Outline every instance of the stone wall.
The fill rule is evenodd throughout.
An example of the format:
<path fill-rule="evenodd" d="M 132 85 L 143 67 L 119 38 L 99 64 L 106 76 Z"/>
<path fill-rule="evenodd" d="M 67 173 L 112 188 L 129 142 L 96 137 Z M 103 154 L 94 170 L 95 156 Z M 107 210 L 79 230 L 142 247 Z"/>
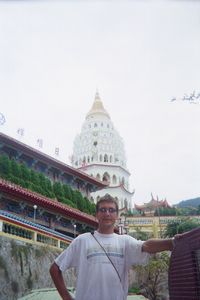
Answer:
<path fill-rule="evenodd" d="M 54 259 L 60 252 L 60 251 L 47 246 L 30 244 L 25 242 L 0 236 L 0 300 L 14 300 L 29 293 L 33 289 L 45 288 L 50 287 L 54 287 L 53 283 L 49 274 L 49 269 Z M 70 271 L 65 273 L 65 280 L 68 282 L 68 286 L 74 286 L 75 282 L 74 271 Z"/>

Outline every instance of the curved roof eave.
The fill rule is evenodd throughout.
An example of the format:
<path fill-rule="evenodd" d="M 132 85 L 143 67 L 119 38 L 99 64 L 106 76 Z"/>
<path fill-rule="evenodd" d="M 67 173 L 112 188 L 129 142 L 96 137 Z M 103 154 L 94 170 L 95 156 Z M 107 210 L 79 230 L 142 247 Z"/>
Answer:
<path fill-rule="evenodd" d="M 133 192 L 128 191 L 124 186 L 123 184 L 119 184 L 121 185 L 111 186 L 107 187 L 110 188 L 116 188 L 114 189 L 119 188 L 123 190 L 129 194 L 132 195 L 136 192 L 135 191 L 134 189 Z"/>
<path fill-rule="evenodd" d="M 82 170 L 86 169 L 88 167 L 96 166 L 100 166 L 108 168 L 114 167 L 115 168 L 119 168 L 126 172 L 128 175 L 131 175 L 129 171 L 123 167 L 119 165 L 110 165 L 112 164 L 108 165 L 104 164 L 100 164 L 94 163 L 96 164 L 88 164 L 88 165 L 86 164 L 85 166 L 77 168 L 77 169 L 81 171 Z"/>

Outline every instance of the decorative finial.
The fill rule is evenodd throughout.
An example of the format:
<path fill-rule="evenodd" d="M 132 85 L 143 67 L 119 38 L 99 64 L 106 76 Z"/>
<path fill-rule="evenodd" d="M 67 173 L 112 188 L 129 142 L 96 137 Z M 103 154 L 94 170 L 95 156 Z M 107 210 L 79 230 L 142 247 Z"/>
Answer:
<path fill-rule="evenodd" d="M 98 88 L 96 88 L 95 100 L 97 101 L 101 100 L 100 99 Z"/>

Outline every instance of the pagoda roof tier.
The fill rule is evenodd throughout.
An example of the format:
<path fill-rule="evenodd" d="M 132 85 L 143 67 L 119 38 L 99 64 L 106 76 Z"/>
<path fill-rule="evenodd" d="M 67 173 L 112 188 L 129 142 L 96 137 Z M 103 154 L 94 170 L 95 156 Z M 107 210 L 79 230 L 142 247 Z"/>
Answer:
<path fill-rule="evenodd" d="M 139 205 L 135 204 L 135 209 L 139 210 L 143 210 L 142 211 L 147 209 L 152 208 L 154 209 L 162 207 L 166 208 L 170 208 L 171 207 L 165 198 L 165 200 L 159 200 L 161 201 L 153 199 L 150 202 L 146 203 L 142 204 L 144 205 Z"/>
<path fill-rule="evenodd" d="M 83 171 L 87 169 L 87 167 L 99 167 L 97 168 L 101 167 L 105 167 L 109 170 L 111 168 L 120 169 L 127 173 L 129 176 L 130 174 L 130 173 L 126 168 L 121 166 L 122 165 L 111 163 L 108 165 L 109 164 L 97 163 L 91 163 L 89 164 L 85 163 L 84 166 L 82 166 L 76 169 L 80 170 L 84 170 Z"/>
<path fill-rule="evenodd" d="M 118 188 L 124 191 L 129 194 L 134 195 L 135 191 L 134 189 L 131 193 L 124 185 L 125 184 L 120 183 L 122 184 L 109 186 L 109 189 L 113 189 L 111 188 L 115 189 Z"/>

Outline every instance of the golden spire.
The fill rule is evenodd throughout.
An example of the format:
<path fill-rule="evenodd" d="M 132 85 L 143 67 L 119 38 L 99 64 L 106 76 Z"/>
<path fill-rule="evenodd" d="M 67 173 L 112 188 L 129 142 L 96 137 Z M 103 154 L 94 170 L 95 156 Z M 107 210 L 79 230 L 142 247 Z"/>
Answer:
<path fill-rule="evenodd" d="M 103 115 L 109 118 L 110 120 L 110 117 L 108 113 L 105 109 L 102 102 L 100 97 L 99 94 L 98 90 L 96 90 L 95 98 L 93 103 L 92 107 L 86 116 L 86 120 L 89 116 L 94 115 Z"/>

